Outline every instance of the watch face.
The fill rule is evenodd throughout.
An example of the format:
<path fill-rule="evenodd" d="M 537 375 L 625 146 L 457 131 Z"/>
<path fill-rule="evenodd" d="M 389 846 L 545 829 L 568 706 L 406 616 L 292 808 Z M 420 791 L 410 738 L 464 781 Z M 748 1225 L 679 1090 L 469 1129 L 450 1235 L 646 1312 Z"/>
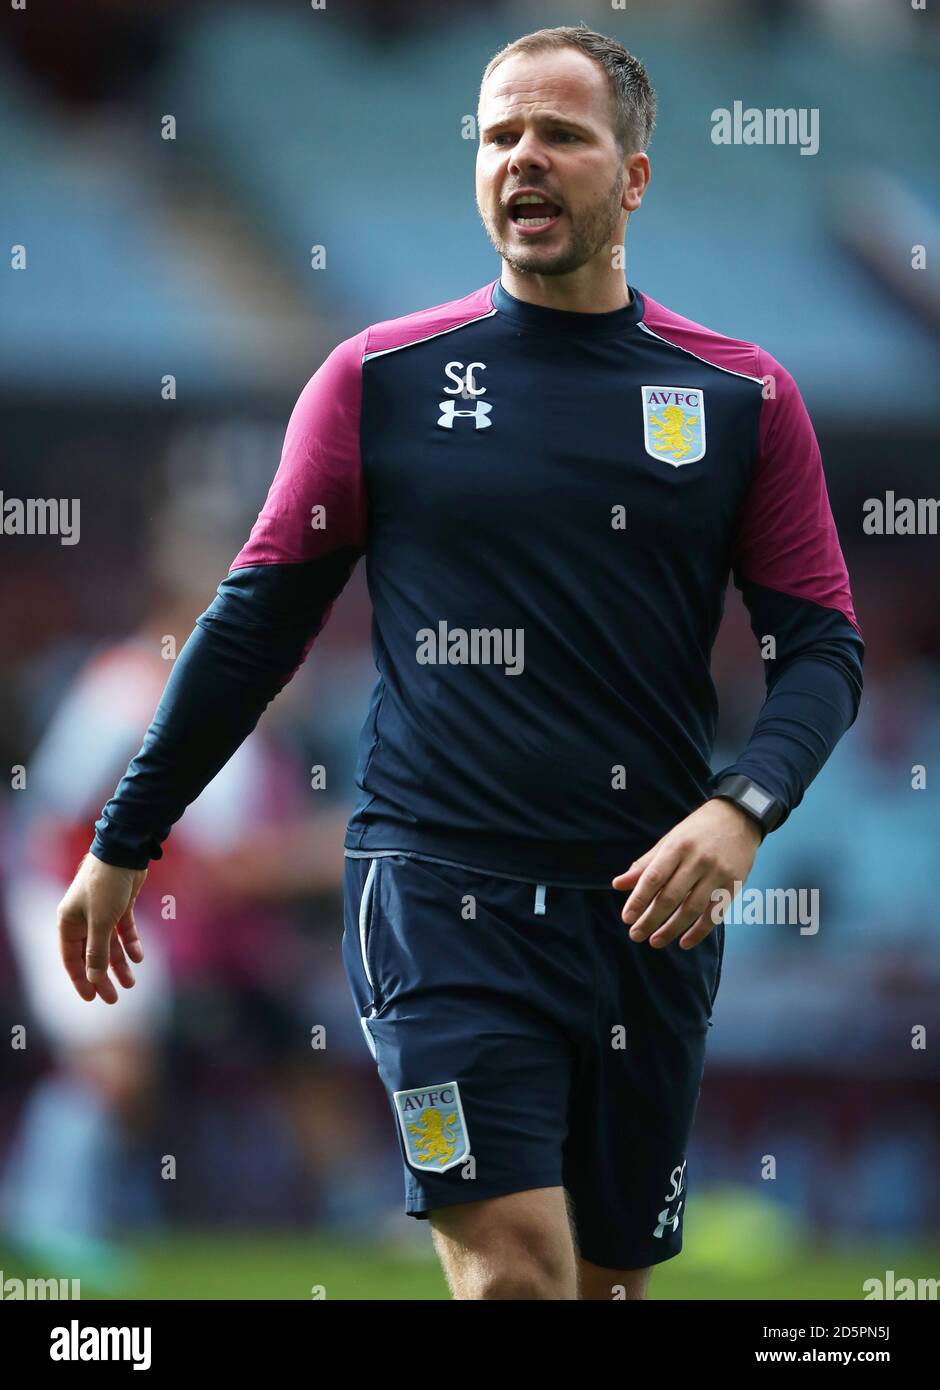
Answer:
<path fill-rule="evenodd" d="M 740 802 L 750 810 L 755 816 L 762 818 L 772 804 L 773 798 L 760 790 L 752 784 L 740 794 Z"/>

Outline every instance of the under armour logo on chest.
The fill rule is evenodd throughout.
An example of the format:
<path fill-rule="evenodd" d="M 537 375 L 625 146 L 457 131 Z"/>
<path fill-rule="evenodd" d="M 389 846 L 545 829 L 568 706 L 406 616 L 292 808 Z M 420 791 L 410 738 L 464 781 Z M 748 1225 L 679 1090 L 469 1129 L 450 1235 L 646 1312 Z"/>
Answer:
<path fill-rule="evenodd" d="M 446 400 L 439 403 L 440 414 L 437 424 L 445 428 L 453 429 L 455 417 L 471 417 L 475 419 L 475 426 L 477 430 L 489 427 L 491 422 L 488 417 L 492 409 L 492 405 L 483 401 L 477 401 L 472 409 L 458 409 L 456 400 Z"/>

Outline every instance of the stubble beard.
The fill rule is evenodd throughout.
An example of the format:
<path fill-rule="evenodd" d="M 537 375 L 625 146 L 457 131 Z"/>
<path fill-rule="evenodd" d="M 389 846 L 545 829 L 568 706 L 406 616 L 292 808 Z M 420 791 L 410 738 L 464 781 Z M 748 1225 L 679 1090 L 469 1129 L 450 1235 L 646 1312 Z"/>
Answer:
<path fill-rule="evenodd" d="M 569 241 L 553 255 L 534 244 L 530 252 L 526 247 L 509 246 L 496 227 L 480 212 L 487 234 L 500 257 L 517 273 L 555 276 L 569 273 L 579 268 L 606 247 L 611 248 L 618 242 L 617 227 L 621 211 L 621 201 L 623 189 L 623 174 L 619 170 L 606 198 L 575 220 L 566 209 L 566 213 L 572 225 Z"/>

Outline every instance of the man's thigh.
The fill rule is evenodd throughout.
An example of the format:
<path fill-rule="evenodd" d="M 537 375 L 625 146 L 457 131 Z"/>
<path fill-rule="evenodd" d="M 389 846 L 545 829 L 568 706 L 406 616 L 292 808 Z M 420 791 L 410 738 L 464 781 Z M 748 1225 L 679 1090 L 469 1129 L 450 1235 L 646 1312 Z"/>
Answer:
<path fill-rule="evenodd" d="M 680 1253 L 688 1191 L 688 1149 L 702 1079 L 710 1013 L 718 981 L 720 938 L 712 935 L 693 951 L 683 952 L 676 943 L 659 950 L 630 941 L 620 917 L 621 895 L 596 893 L 586 930 L 597 954 L 598 995 L 593 1037 L 575 1081 L 563 1180 L 572 1200 L 580 1256 L 602 1272 L 588 1277 L 593 1285 L 625 1283 L 615 1275 L 645 1270 Z"/>
<path fill-rule="evenodd" d="M 603 1268 L 578 1257 L 569 1198 L 562 1188 L 556 1187 L 511 1194 L 507 1196 L 434 1210 L 430 1216 L 435 1248 L 455 1300 L 535 1300 L 636 1301 L 646 1298 L 652 1268 L 621 1270 Z"/>
<path fill-rule="evenodd" d="M 536 886 L 401 856 L 385 856 L 371 861 L 347 859 L 347 906 L 344 961 L 366 1034 L 393 1111 L 403 1163 L 406 1213 L 424 1219 L 433 1210 L 562 1185 L 563 1150 L 568 1128 L 573 1052 L 567 1021 L 573 1007 L 592 1008 L 593 966 L 567 914 L 549 922 L 536 911 Z"/>
<path fill-rule="evenodd" d="M 432 1210 L 430 1217 L 435 1247 L 454 1299 L 462 1300 L 575 1300 L 578 1296 L 578 1269 L 565 1191 L 559 1186 L 513 1193 L 500 1197 Z"/>

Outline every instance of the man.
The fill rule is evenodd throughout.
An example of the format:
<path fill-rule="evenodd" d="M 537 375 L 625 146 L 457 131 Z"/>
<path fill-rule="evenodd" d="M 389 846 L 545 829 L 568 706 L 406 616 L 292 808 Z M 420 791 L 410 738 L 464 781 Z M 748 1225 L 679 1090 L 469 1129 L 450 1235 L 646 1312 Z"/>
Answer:
<path fill-rule="evenodd" d="M 398 1126 L 409 1214 L 426 1218 L 456 1298 L 643 1298 L 652 1266 L 680 1252 L 687 1185 L 687 1154 L 725 930 L 712 898 L 746 879 L 762 836 L 784 821 L 858 712 L 863 650 L 812 428 L 793 380 L 766 352 L 684 320 L 626 285 L 620 264 L 625 226 L 647 189 L 654 97 L 642 65 L 618 43 L 579 26 L 529 34 L 494 57 L 482 79 L 476 201 L 502 264 L 501 278 L 461 300 L 371 327 L 338 346 L 304 389 L 290 420 L 279 470 L 252 533 L 179 658 L 143 747 L 98 823 L 95 842 L 59 912 L 65 964 L 83 998 L 117 999 L 106 965 L 126 987 L 141 956 L 132 903 L 174 820 L 220 767 L 303 659 L 359 556 L 366 553 L 379 677 L 361 738 L 357 803 L 346 834 L 347 908 L 344 956 L 351 988 Z M 730 570 L 741 588 L 767 663 L 768 696 L 741 757 L 713 778 L 709 765 L 717 707 L 708 667 Z"/>

